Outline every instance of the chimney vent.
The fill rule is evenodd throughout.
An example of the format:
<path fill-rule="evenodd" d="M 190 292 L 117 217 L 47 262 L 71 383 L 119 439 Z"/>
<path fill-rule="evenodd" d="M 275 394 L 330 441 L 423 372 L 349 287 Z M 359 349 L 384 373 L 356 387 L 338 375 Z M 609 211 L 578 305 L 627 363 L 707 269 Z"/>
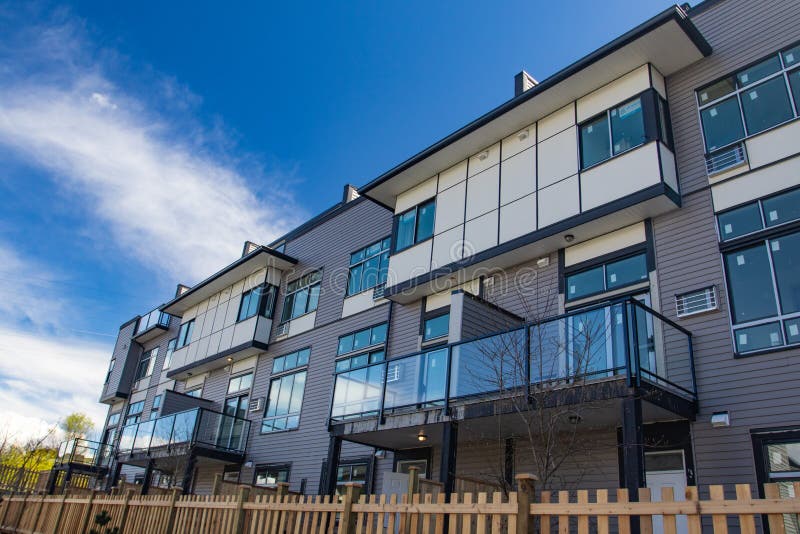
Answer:
<path fill-rule="evenodd" d="M 190 287 L 179 283 L 177 286 L 175 296 L 176 297 L 180 296 L 186 292 L 190 289 Z"/>
<path fill-rule="evenodd" d="M 348 184 L 344 186 L 343 198 L 342 202 L 345 204 L 350 202 L 356 199 L 360 196 L 356 187 L 351 184 Z"/>
<path fill-rule="evenodd" d="M 243 257 L 249 254 L 261 246 L 251 241 L 245 241 L 243 249 L 242 256 Z"/>
<path fill-rule="evenodd" d="M 532 88 L 539 82 L 524 70 L 521 71 L 521 72 L 514 76 L 515 93 L 515 97 Z"/>

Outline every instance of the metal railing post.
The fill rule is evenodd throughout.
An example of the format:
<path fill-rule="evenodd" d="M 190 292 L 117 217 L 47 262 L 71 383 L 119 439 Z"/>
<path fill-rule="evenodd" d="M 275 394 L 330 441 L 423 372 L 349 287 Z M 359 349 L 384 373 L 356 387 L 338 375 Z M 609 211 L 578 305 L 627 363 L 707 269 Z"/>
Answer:
<path fill-rule="evenodd" d="M 633 339 L 634 363 L 634 376 L 636 380 L 636 385 L 640 386 L 640 361 L 639 338 L 638 325 L 636 309 L 636 305 L 632 297 L 630 300 L 632 307 L 632 315 L 631 319 L 632 323 Z"/>
<path fill-rule="evenodd" d="M 386 392 L 387 386 L 389 361 L 383 363 L 384 369 L 382 383 L 382 389 L 379 406 L 378 420 L 378 424 L 382 424 L 384 420 L 384 413 Z"/>
<path fill-rule="evenodd" d="M 623 308 L 623 324 L 625 335 L 624 351 L 626 376 L 626 382 L 629 387 L 633 385 L 632 378 L 632 368 L 630 345 L 634 342 L 634 335 L 629 326 L 628 316 L 629 314 L 629 307 L 630 305 L 627 301 L 622 304 Z"/>
<path fill-rule="evenodd" d="M 693 347 L 693 343 L 692 334 L 687 334 L 688 349 L 690 370 L 692 389 L 695 399 L 697 399 L 697 391 L 696 374 Z"/>
<path fill-rule="evenodd" d="M 452 362 L 452 351 L 453 347 L 448 344 L 447 351 L 447 363 L 445 381 L 446 379 L 445 388 L 445 401 L 444 408 L 445 414 L 449 413 L 450 399 L 450 392 L 451 388 L 450 385 Z"/>

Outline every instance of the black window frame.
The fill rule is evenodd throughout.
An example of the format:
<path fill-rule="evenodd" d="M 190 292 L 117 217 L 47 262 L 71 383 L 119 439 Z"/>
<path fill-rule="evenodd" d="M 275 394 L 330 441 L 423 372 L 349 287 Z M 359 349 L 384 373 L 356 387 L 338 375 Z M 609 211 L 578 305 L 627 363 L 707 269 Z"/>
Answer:
<path fill-rule="evenodd" d="M 342 335 L 337 338 L 337 349 L 336 356 L 338 357 L 362 352 L 374 349 L 385 345 L 388 338 L 388 321 L 384 321 L 354 330 Z M 353 336 L 355 340 L 356 335 L 369 330 L 370 343 L 364 346 L 358 348 L 340 352 L 340 347 L 342 339 Z M 372 343 L 373 331 L 385 326 L 386 332 L 382 341 L 376 343 Z"/>
<path fill-rule="evenodd" d="M 164 361 L 162 365 L 162 370 L 169 369 L 171 365 L 172 357 L 176 349 L 177 343 L 178 338 L 176 337 L 169 340 L 166 348 Z"/>
<path fill-rule="evenodd" d="M 106 425 L 107 428 L 114 427 L 118 426 L 122 416 L 122 412 L 116 412 L 109 414 L 108 419 Z"/>
<path fill-rule="evenodd" d="M 787 194 L 797 193 L 800 192 L 800 186 L 793 186 L 777 192 L 720 211 L 715 214 L 715 218 L 719 241 L 723 243 L 735 242 L 766 232 L 776 232 L 800 221 L 800 217 L 794 219 L 790 219 L 778 224 L 770 226 L 766 224 L 767 217 L 764 203 Z M 723 224 L 720 220 L 720 216 L 724 215 L 743 208 L 757 206 L 759 213 L 761 226 L 757 229 L 728 239 L 723 239 Z"/>
<path fill-rule="evenodd" d="M 112 358 L 110 361 L 104 384 L 108 384 L 110 380 L 111 376 L 116 364 L 116 358 Z"/>
<path fill-rule="evenodd" d="M 350 261 L 348 271 L 347 286 L 345 296 L 350 297 L 368 291 L 385 283 L 388 273 L 388 267 L 392 244 L 392 235 L 373 242 L 368 245 L 350 253 Z M 375 284 L 368 287 L 364 285 L 364 272 L 363 267 L 367 262 L 376 257 L 379 259 L 379 266 Z M 352 273 L 354 269 L 359 267 L 363 268 L 359 276 L 361 283 L 358 291 L 351 292 Z M 366 251 L 377 244 L 381 244 L 381 248 L 377 253 L 370 256 L 366 256 Z M 361 259 L 353 262 L 353 256 L 363 251 L 365 256 Z M 385 266 L 383 265 L 384 261 L 384 255 L 386 255 Z M 386 247 L 383 246 L 386 241 Z"/>
<path fill-rule="evenodd" d="M 394 216 L 393 221 L 393 228 L 391 238 L 391 254 L 403 251 L 409 249 L 434 237 L 435 233 L 435 222 L 437 206 L 436 196 L 427 199 L 404 211 Z M 398 227 L 400 218 L 413 211 L 415 212 L 414 223 L 414 238 L 412 243 L 401 248 L 398 245 Z M 434 210 L 434 220 L 432 229 L 430 235 L 422 238 L 419 235 L 419 218 L 418 211 L 422 208 L 432 203 Z"/>
<path fill-rule="evenodd" d="M 286 462 L 284 463 L 277 463 L 257 464 L 254 469 L 252 485 L 259 487 L 266 487 L 268 488 L 275 487 L 282 482 L 278 481 L 274 484 L 265 484 L 261 485 L 257 483 L 259 470 L 286 471 L 286 478 L 285 483 L 290 483 L 292 462 Z"/>
<path fill-rule="evenodd" d="M 254 371 L 252 370 L 242 372 L 238 373 L 229 377 L 228 385 L 226 391 L 226 395 L 236 395 L 245 392 L 250 392 L 252 389 L 254 377 Z M 240 384 L 242 378 L 249 375 L 250 375 L 250 384 L 245 388 L 240 388 L 232 391 L 230 388 L 234 380 L 239 380 Z"/>
<path fill-rule="evenodd" d="M 134 378 L 134 382 L 136 382 L 151 377 L 154 370 L 156 361 L 160 347 L 157 346 L 143 352 L 136 367 Z M 144 370 L 146 374 L 142 374 L 142 370 L 145 365 Z"/>
<path fill-rule="evenodd" d="M 756 428 L 750 429 L 750 434 L 753 451 L 753 456 L 756 470 L 757 484 L 756 483 L 759 498 L 765 499 L 764 484 L 774 481 L 770 475 L 770 465 L 767 450 L 770 445 L 778 445 L 794 443 L 800 443 L 800 427 L 792 426 L 790 427 L 766 428 Z M 769 523 L 766 515 L 761 515 L 762 525 L 765 533 L 769 534 Z M 795 481 L 795 477 L 780 477 L 787 481 Z"/>
<path fill-rule="evenodd" d="M 184 395 L 189 396 L 195 398 L 202 398 L 202 396 L 203 386 L 199 386 L 193 388 L 189 390 L 185 390 L 183 393 Z"/>
<path fill-rule="evenodd" d="M 316 270 L 306 273 L 291 281 L 287 282 L 283 300 L 280 323 L 283 324 L 313 312 L 317 310 L 319 305 L 319 299 L 321 295 L 321 288 L 323 273 L 323 269 L 316 269 Z M 292 315 L 294 307 L 294 297 L 305 288 L 309 291 L 304 312 L 297 315 Z M 318 287 L 315 307 L 310 310 L 309 305 L 311 299 L 311 292 L 313 287 Z M 307 278 L 310 278 L 318 276 L 315 280 L 307 282 L 294 288 L 289 292 L 289 287 Z M 288 317 L 286 316 L 287 304 L 291 302 L 289 309 L 291 310 Z"/>
<path fill-rule="evenodd" d="M 256 316 L 264 317 L 271 319 L 274 314 L 275 303 L 278 289 L 275 285 L 267 283 L 263 283 L 242 293 L 237 314 L 237 323 L 244 321 Z M 254 294 L 257 295 L 257 302 L 253 313 L 243 317 L 242 313 L 245 308 L 245 302 L 250 309 L 249 305 Z"/>
<path fill-rule="evenodd" d="M 308 351 L 308 359 L 305 363 L 296 365 L 288 369 L 284 367 L 282 371 L 271 374 L 266 396 L 265 401 L 261 424 L 259 431 L 260 434 L 271 434 L 295 431 L 299 429 L 302 417 L 303 407 L 307 387 L 308 375 L 308 369 L 311 353 L 311 347 L 309 346 L 277 357 L 273 359 L 273 368 L 276 359 L 285 357 L 297 353 L 299 358 L 299 352 Z M 299 411 L 295 412 L 288 411 L 284 414 L 268 415 L 273 384 L 277 381 L 282 381 L 284 378 L 301 373 L 305 374 L 302 393 L 299 401 L 300 405 Z M 286 428 L 265 430 L 265 422 L 272 421 L 283 418 L 287 419 L 297 417 L 297 425 L 290 428 Z M 289 395 L 289 407 L 292 403 L 292 398 L 296 381 L 292 385 L 292 390 Z"/>
<path fill-rule="evenodd" d="M 451 310 L 449 305 L 424 312 L 421 317 L 419 334 L 423 343 L 427 349 L 428 348 L 448 341 L 450 332 L 448 327 L 448 331 L 446 334 L 430 338 L 426 338 L 425 335 L 426 325 L 428 321 L 439 318 L 446 315 L 449 316 Z"/>
<path fill-rule="evenodd" d="M 140 422 L 142 414 L 144 410 L 145 401 L 141 400 L 136 402 L 130 403 L 127 408 L 123 426 L 126 426 Z M 138 409 L 134 412 L 132 412 L 132 408 Z M 136 419 L 132 421 L 129 420 L 132 418 Z"/>
<path fill-rule="evenodd" d="M 561 277 L 563 281 L 563 291 L 565 307 L 609 293 L 618 291 L 644 284 L 650 284 L 650 274 L 654 269 L 651 252 L 646 242 L 642 243 L 607 254 L 564 268 Z M 608 289 L 607 274 L 607 265 L 633 258 L 639 256 L 644 256 L 647 278 L 642 280 Z M 602 267 L 603 275 L 603 289 L 573 298 L 569 298 L 568 281 L 570 276 L 587 272 Z"/>
<path fill-rule="evenodd" d="M 698 112 L 698 118 L 704 150 L 706 157 L 712 154 L 723 151 L 753 137 L 772 130 L 800 118 L 800 102 L 795 101 L 794 92 L 789 77 L 792 73 L 800 72 L 800 60 L 787 67 L 784 55 L 788 51 L 800 45 L 800 41 L 796 41 L 773 52 L 763 56 L 702 86 L 695 90 L 695 100 Z M 778 77 L 783 77 L 789 101 L 792 117 L 757 132 L 749 133 L 741 97 L 742 93 L 752 90 L 757 86 Z M 740 138 L 709 150 L 702 115 L 703 110 L 709 109 L 734 96 L 739 112 L 743 134 Z M 748 80 L 743 86 L 738 76 L 756 66 L 769 60 L 776 57 L 780 63 L 780 67 L 778 71 L 761 77 L 753 81 Z M 703 90 L 710 88 L 727 79 L 733 80 L 733 88 L 723 94 L 705 102 L 701 102 L 701 94 Z"/>
<path fill-rule="evenodd" d="M 177 342 L 175 350 L 178 350 L 190 344 L 196 319 L 193 318 L 181 324 L 177 338 Z"/>
<path fill-rule="evenodd" d="M 337 343 L 337 354 L 334 363 L 334 373 L 336 374 L 348 372 L 380 362 L 386 361 L 387 357 L 386 352 L 386 346 L 388 339 L 389 324 L 387 320 L 339 336 Z M 353 336 L 364 331 L 369 331 L 370 343 L 362 347 L 343 352 L 339 352 L 341 340 L 346 337 Z M 373 331 L 381 327 L 385 327 L 386 332 L 382 341 L 376 343 L 372 343 Z M 353 365 L 353 361 L 364 356 L 365 354 L 367 358 L 367 363 L 362 365 Z M 349 362 L 347 369 L 339 369 L 338 367 L 345 361 Z M 382 357 L 378 359 L 376 356 L 382 352 Z"/>

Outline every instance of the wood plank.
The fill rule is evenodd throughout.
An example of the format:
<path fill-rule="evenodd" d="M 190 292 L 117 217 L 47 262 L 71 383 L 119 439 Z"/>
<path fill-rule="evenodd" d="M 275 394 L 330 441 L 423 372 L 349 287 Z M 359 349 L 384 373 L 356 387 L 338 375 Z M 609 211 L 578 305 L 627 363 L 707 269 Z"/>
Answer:
<path fill-rule="evenodd" d="M 597 530 L 598 534 L 609 534 L 609 520 L 608 516 L 597 516 Z M 596 493 L 596 503 L 601 504 L 608 503 L 608 490 L 604 489 L 599 489 Z"/>
<path fill-rule="evenodd" d="M 741 534 L 755 534 L 755 519 L 753 514 L 739 514 L 739 525 Z M 751 488 L 749 484 L 736 484 L 736 493 L 737 501 L 742 502 L 750 502 L 752 498 Z"/>
<path fill-rule="evenodd" d="M 631 532 L 630 517 L 626 515 L 621 515 L 617 514 L 618 522 L 618 530 L 620 534 L 630 534 Z M 617 491 L 617 503 L 620 508 L 624 505 L 629 502 L 628 490 L 625 488 L 619 488 Z"/>
<path fill-rule="evenodd" d="M 686 501 L 694 504 L 698 509 L 695 513 L 687 514 L 687 526 L 688 534 L 701 534 L 702 528 L 701 517 L 699 513 L 699 492 L 697 486 L 688 486 L 686 490 Z"/>
<path fill-rule="evenodd" d="M 559 534 L 569 534 L 569 515 L 559 515 L 558 520 L 558 524 Z M 558 492 L 558 500 L 560 504 L 564 504 L 569 503 L 569 492 L 563 490 Z"/>
<path fill-rule="evenodd" d="M 578 534 L 589 534 L 589 516 L 584 514 L 578 516 Z M 589 503 L 589 496 L 587 490 L 578 490 L 577 495 L 577 500 L 578 504 L 582 504 L 586 505 Z M 587 505 L 587 510 L 590 508 Z"/>
<path fill-rule="evenodd" d="M 783 514 L 768 514 L 768 522 L 770 534 L 785 534 L 785 528 Z M 775 483 L 764 484 L 764 490 L 765 498 L 780 499 L 780 493 L 779 486 Z"/>
<path fill-rule="evenodd" d="M 479 513 L 476 518 L 476 534 L 487 534 L 487 517 L 485 513 Z M 478 493 L 477 504 L 486 504 L 488 501 L 486 491 Z"/>
<path fill-rule="evenodd" d="M 727 523 L 727 516 L 722 514 L 714 514 L 712 517 L 712 523 L 714 534 L 727 534 L 728 530 Z M 725 501 L 724 491 L 724 487 L 721 485 L 713 485 L 709 487 L 710 499 L 714 501 Z"/>
<path fill-rule="evenodd" d="M 664 514 L 662 517 L 664 534 L 677 534 L 677 523 L 676 516 L 671 514 Z M 674 501 L 674 489 L 671 487 L 661 487 L 661 502 L 669 503 Z"/>
<path fill-rule="evenodd" d="M 640 526 L 640 534 L 653 534 L 652 515 L 643 513 L 639 516 Z M 651 492 L 649 488 L 639 488 L 638 493 L 639 503 L 651 503 Z M 660 508 L 664 505 L 658 506 L 657 504 L 656 508 Z"/>
<path fill-rule="evenodd" d="M 501 528 L 503 515 L 501 514 L 497 513 L 492 515 L 491 520 L 491 532 L 494 534 L 501 534 Z M 502 504 L 503 500 L 503 494 L 500 492 L 493 492 L 492 504 Z"/>

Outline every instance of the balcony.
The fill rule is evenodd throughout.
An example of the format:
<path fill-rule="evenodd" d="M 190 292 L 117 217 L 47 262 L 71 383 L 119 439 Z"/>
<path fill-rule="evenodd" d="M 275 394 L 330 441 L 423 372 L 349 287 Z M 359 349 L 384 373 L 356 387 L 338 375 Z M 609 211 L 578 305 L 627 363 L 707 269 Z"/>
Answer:
<path fill-rule="evenodd" d="M 244 458 L 251 421 L 202 408 L 194 408 L 147 421 L 125 426 L 122 430 L 117 451 L 120 460 L 132 464 L 152 458 L 162 458 L 185 455 L 192 450 L 200 456 L 204 456 L 236 462 Z"/>
<path fill-rule="evenodd" d="M 562 403 L 576 402 L 575 389 L 580 388 L 590 393 L 580 399 L 603 400 L 624 397 L 635 387 L 654 405 L 687 418 L 694 417 L 697 402 L 691 333 L 632 297 L 597 305 L 509 330 L 392 359 L 336 375 L 331 414 L 331 424 L 376 418 L 381 426 L 389 416 L 440 409 L 444 417 L 465 418 L 487 414 L 477 407 L 525 394 L 534 399 L 543 392 L 554 392 L 547 402 Z M 417 424 L 413 418 L 405 417 L 403 425 Z M 376 429 L 374 422 L 361 427 Z M 355 433 L 358 425 L 351 425 Z"/>
<path fill-rule="evenodd" d="M 54 463 L 55 468 L 70 466 L 75 469 L 86 471 L 99 470 L 107 469 L 113 457 L 113 449 L 112 445 L 97 442 L 78 438 L 67 441 L 60 444 L 57 456 Z"/>
<path fill-rule="evenodd" d="M 155 309 L 150 312 L 139 319 L 133 335 L 133 339 L 140 343 L 148 341 L 155 338 L 160 334 L 168 330 L 171 316 L 157 309 Z"/>

